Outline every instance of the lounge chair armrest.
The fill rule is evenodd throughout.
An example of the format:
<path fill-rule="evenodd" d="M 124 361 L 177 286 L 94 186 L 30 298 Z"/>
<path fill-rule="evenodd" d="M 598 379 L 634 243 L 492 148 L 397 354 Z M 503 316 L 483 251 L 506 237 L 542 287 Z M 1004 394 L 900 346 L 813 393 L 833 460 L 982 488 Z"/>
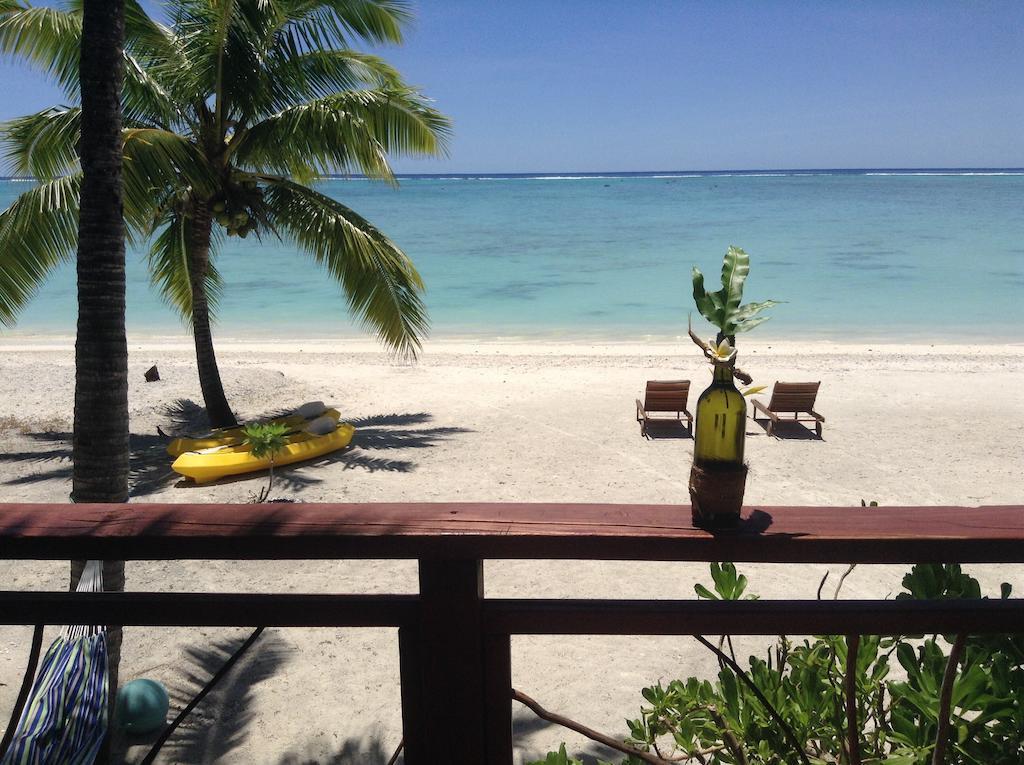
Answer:
<path fill-rule="evenodd" d="M 774 415 L 760 400 L 756 399 L 751 399 L 753 404 L 754 408 L 763 412 L 770 417 L 774 417 Z"/>
<path fill-rule="evenodd" d="M 808 413 L 819 422 L 825 422 L 825 417 L 812 410 Z"/>
<path fill-rule="evenodd" d="M 640 399 L 636 399 L 636 404 L 637 410 L 637 414 L 644 413 L 644 409 L 643 404 Z"/>

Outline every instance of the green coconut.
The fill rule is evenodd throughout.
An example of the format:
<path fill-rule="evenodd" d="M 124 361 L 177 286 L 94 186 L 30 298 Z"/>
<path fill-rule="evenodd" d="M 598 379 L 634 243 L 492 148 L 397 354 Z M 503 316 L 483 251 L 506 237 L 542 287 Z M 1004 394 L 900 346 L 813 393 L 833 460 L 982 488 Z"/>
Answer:
<path fill-rule="evenodd" d="M 132 734 L 142 734 L 151 733 L 162 728 L 165 724 L 169 709 L 169 698 L 165 687 L 159 682 L 148 679 L 137 679 L 126 684 L 118 690 L 115 708 L 115 719 L 121 729 Z"/>
<path fill-rule="evenodd" d="M 223 201 L 217 201 L 212 206 L 212 210 L 216 213 L 222 213 L 226 211 L 226 203 Z"/>
<path fill-rule="evenodd" d="M 247 212 L 242 211 L 232 216 L 232 222 L 236 228 L 240 228 L 244 227 L 249 221 L 249 216 Z"/>

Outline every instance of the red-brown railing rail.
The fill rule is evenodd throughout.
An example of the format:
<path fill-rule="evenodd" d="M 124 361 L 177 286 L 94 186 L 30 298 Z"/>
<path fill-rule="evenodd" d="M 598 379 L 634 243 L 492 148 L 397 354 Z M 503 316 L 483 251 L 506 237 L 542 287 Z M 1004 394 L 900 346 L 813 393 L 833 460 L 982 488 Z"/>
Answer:
<path fill-rule="evenodd" d="M 126 505 L 0 504 L 0 559 L 418 559 L 420 588 L 417 595 L 0 592 L 0 624 L 79 623 L 173 626 L 393 626 L 399 629 L 405 760 L 408 765 L 507 765 L 512 762 L 510 636 L 516 634 L 880 634 L 1024 632 L 1024 600 L 924 601 L 703 601 L 484 599 L 483 559 L 570 559 L 813 563 L 1024 562 L 1024 507 L 762 507 L 747 510 L 738 529 L 714 534 L 691 527 L 689 506 L 585 504 L 347 504 L 181 505 L 143 503 Z"/>

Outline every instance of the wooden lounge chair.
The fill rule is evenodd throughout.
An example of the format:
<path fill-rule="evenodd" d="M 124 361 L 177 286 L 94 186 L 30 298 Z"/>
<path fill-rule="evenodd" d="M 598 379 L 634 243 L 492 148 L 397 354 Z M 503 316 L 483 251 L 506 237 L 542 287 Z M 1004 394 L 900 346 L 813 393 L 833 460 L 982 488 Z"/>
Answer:
<path fill-rule="evenodd" d="M 686 409 L 690 384 L 690 380 L 660 381 L 653 380 L 647 382 L 644 401 L 636 400 L 637 412 L 637 420 L 641 425 L 641 434 L 646 437 L 648 424 L 667 423 L 678 423 L 682 425 L 685 418 L 686 426 L 692 432 L 693 415 Z M 656 413 L 661 414 L 670 414 L 673 416 L 651 416 Z"/>
<path fill-rule="evenodd" d="M 822 428 L 825 418 L 813 410 L 820 385 L 820 381 L 811 383 L 796 383 L 776 382 L 767 407 L 758 400 L 753 400 L 754 409 L 763 412 L 768 418 L 767 435 L 773 435 L 774 426 L 780 422 L 815 422 L 815 428 L 818 438 L 822 437 Z M 792 419 L 780 416 L 780 414 L 793 414 Z M 756 411 L 751 414 L 756 422 Z M 802 413 L 810 417 L 799 417 Z"/>

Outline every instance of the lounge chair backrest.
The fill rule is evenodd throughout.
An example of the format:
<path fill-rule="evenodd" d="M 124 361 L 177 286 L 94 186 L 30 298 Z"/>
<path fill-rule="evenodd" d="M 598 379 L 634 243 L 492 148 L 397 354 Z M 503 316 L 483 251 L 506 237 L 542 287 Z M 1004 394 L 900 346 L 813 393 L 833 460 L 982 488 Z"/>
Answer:
<path fill-rule="evenodd" d="M 677 380 L 675 381 L 647 381 L 644 404 L 644 409 L 649 412 L 674 412 L 686 410 L 690 381 L 686 380 Z"/>
<path fill-rule="evenodd" d="M 820 381 L 811 383 L 795 383 L 777 382 L 774 387 L 768 409 L 774 412 L 811 412 L 814 408 L 817 393 L 820 385 Z"/>

